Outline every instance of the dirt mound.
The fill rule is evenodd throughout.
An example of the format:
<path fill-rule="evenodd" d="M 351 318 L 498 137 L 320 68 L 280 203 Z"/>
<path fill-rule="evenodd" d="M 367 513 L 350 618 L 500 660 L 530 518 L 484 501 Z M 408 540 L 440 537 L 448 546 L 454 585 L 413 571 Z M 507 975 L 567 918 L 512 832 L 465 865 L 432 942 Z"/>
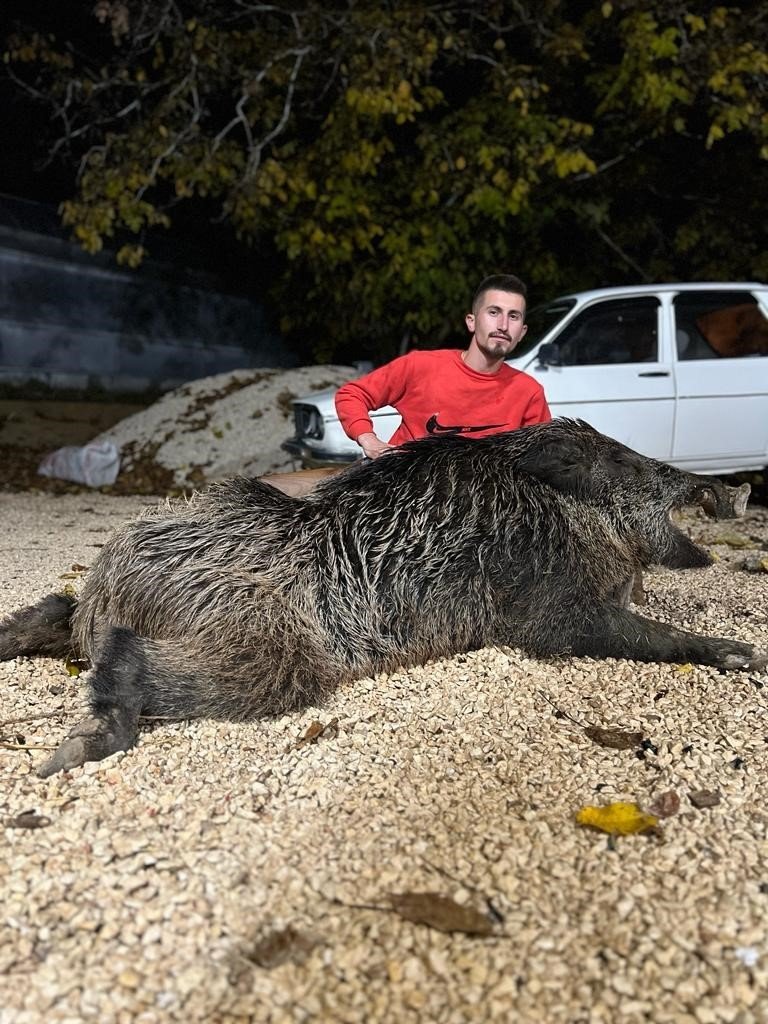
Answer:
<path fill-rule="evenodd" d="M 44 435 L 27 428 L 24 438 L 0 435 L 0 489 L 18 491 L 31 489 L 62 493 L 90 490 L 78 484 L 39 476 L 36 469 L 45 453 L 66 444 L 83 444 L 90 440 L 109 440 L 120 449 L 121 469 L 117 481 L 103 491 L 120 494 L 161 494 L 186 490 L 238 474 L 253 476 L 295 468 L 291 457 L 279 447 L 293 432 L 291 400 L 304 394 L 337 386 L 357 375 L 354 367 L 325 365 L 288 369 L 252 369 L 231 371 L 189 382 L 157 399 L 154 403 L 110 424 L 99 433 L 83 431 L 77 437 L 71 436 L 71 423 L 62 419 L 60 440 L 50 420 L 55 411 L 34 414 L 47 429 Z M 34 426 L 32 418 L 25 426 Z"/>

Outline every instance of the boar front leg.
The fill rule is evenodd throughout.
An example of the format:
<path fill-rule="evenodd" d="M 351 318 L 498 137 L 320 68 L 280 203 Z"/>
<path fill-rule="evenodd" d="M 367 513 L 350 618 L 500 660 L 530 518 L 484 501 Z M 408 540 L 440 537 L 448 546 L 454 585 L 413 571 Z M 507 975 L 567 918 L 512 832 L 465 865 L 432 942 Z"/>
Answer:
<path fill-rule="evenodd" d="M 768 667 L 768 652 L 759 650 L 745 642 L 699 635 L 647 618 L 627 609 L 612 606 L 604 608 L 602 614 L 594 616 L 580 626 L 571 646 L 571 653 L 603 658 L 611 657 L 654 662 L 692 663 L 711 665 L 727 670 L 742 670 L 759 671 Z"/>

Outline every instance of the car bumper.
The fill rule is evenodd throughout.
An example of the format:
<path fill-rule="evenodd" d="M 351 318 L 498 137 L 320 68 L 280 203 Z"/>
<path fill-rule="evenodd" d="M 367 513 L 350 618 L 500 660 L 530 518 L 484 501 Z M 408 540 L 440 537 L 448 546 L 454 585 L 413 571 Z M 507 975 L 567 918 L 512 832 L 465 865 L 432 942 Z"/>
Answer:
<path fill-rule="evenodd" d="M 282 449 L 301 461 L 304 468 L 314 468 L 337 467 L 348 465 L 362 458 L 362 454 L 329 452 L 320 447 L 311 447 L 301 439 L 294 438 L 284 441 L 281 445 Z"/>

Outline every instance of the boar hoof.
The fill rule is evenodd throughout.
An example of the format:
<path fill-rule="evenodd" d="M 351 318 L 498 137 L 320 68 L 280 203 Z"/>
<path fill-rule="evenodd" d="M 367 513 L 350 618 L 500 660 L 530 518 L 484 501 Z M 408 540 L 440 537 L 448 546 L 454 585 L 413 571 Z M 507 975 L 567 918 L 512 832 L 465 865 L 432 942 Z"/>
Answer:
<path fill-rule="evenodd" d="M 747 668 L 752 671 L 761 671 L 768 668 L 768 651 L 763 651 L 755 650 Z"/>
<path fill-rule="evenodd" d="M 88 761 L 98 761 L 118 751 L 129 749 L 133 744 L 135 736 L 116 721 L 94 716 L 85 719 L 76 725 L 54 753 L 40 768 L 37 773 L 40 778 L 46 778 L 58 772 L 81 766 Z"/>
<path fill-rule="evenodd" d="M 755 668 L 754 660 L 748 655 L 732 653 L 723 656 L 722 660 L 721 667 L 727 670 L 749 670 Z"/>

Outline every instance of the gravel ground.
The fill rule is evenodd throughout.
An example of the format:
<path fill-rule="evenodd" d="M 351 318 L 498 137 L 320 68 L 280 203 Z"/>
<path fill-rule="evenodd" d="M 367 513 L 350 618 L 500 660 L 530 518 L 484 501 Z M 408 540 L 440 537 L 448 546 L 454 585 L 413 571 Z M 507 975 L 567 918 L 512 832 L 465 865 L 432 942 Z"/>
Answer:
<path fill-rule="evenodd" d="M 0 1023 L 53 1022 L 472 1022 L 497 1020 L 538 1024 L 750 1024 L 768 1021 L 768 901 L 766 676 L 696 667 L 582 659 L 535 660 L 514 649 L 491 649 L 352 684 L 323 706 L 274 721 L 247 724 L 146 722 L 136 749 L 43 781 L 33 773 L 83 711 L 82 688 L 59 661 L 22 659 L 1 665 L 0 806 L 5 847 L 0 867 Z M 112 530 L 150 499 L 90 494 L 42 494 L 1 494 L 0 615 L 78 579 Z M 753 507 L 743 521 L 715 525 L 694 514 L 685 522 L 720 558 L 711 568 L 692 572 L 655 571 L 647 576 L 648 614 L 702 631 L 768 644 L 768 508 Z M 672 811 L 654 834 L 613 837 L 576 825 L 580 806 L 627 800 Z M 436 893 L 478 913 L 469 922 L 480 935 L 415 923 L 406 903 L 392 907 L 391 894 Z M 587 724 L 641 732 L 632 749 L 607 749 L 586 736 Z"/>

